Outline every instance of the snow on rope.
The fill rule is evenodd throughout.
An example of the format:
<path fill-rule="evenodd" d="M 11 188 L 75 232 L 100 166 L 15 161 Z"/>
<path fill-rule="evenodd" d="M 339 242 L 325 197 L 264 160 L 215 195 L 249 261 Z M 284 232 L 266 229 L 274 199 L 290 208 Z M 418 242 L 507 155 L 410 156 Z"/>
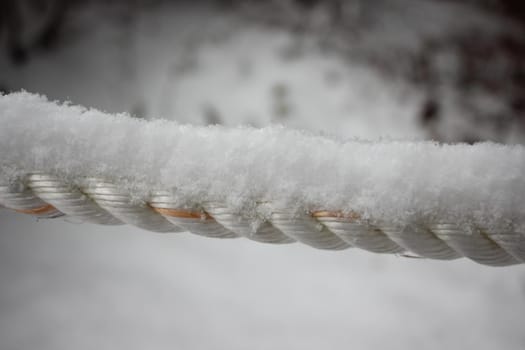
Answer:
<path fill-rule="evenodd" d="M 190 232 L 208 237 L 225 238 L 243 237 L 260 242 L 279 244 L 297 242 L 321 249 L 338 250 L 355 247 L 378 253 L 412 254 L 433 259 L 451 259 L 467 257 L 481 264 L 500 266 L 525 262 L 525 147 L 489 143 L 444 145 L 433 142 L 420 142 L 343 140 L 277 127 L 258 129 L 246 127 L 228 128 L 218 126 L 202 127 L 183 125 L 164 120 L 145 121 L 122 114 L 112 115 L 92 109 L 48 101 L 45 97 L 24 92 L 0 96 L 0 204 L 15 211 L 43 218 L 73 217 L 84 222 L 107 225 L 129 224 L 155 232 Z"/>

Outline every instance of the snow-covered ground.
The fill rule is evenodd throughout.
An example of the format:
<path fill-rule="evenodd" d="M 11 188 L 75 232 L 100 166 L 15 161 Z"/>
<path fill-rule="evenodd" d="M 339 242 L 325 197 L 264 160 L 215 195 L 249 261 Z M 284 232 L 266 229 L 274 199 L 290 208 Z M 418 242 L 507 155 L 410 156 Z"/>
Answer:
<path fill-rule="evenodd" d="M 441 349 L 445 347 L 487 349 L 521 349 L 525 343 L 525 268 L 520 265 L 501 269 L 487 268 L 464 259 L 444 262 L 376 255 L 353 249 L 335 253 L 315 250 L 302 245 L 271 246 L 244 240 L 214 240 L 187 234 L 158 235 L 130 227 L 104 227 L 34 219 L 0 209 L 0 349 L 103 349 L 126 348 L 238 349 L 341 348 Z M 114 23 L 114 13 L 82 12 L 75 17 L 75 40 L 60 50 L 35 56 L 26 67 L 14 68 L 0 61 L 0 78 L 10 89 L 23 89 L 113 112 L 127 111 L 148 118 L 162 117 L 195 124 L 211 124 L 264 126 L 273 123 L 327 133 L 345 139 L 357 136 L 372 139 L 384 136 L 419 140 L 427 136 L 415 119 L 423 97 L 419 91 L 401 82 L 389 80 L 365 65 L 349 65 L 335 54 L 325 54 L 307 40 L 299 50 L 289 33 L 277 28 L 264 28 L 210 8 L 152 8 L 139 14 L 126 28 Z"/>

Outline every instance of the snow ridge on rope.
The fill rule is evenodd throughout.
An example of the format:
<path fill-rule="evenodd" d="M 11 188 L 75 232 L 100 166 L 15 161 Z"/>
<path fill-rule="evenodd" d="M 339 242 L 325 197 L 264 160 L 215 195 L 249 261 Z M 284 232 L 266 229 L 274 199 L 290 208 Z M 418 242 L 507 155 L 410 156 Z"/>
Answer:
<path fill-rule="evenodd" d="M 488 143 L 473 145 L 441 145 L 429 142 L 377 142 L 345 141 L 279 128 L 258 129 L 248 128 L 192 127 L 165 121 L 148 122 L 52 102 L 43 97 L 23 92 L 0 96 L 0 205 L 22 213 L 44 218 L 71 217 L 84 222 L 106 225 L 129 224 L 155 233 L 190 232 L 207 237 L 222 238 L 244 237 L 259 242 L 275 244 L 298 242 L 320 249 L 339 250 L 355 247 L 378 253 L 413 255 L 431 259 L 447 260 L 465 257 L 481 264 L 503 266 L 525 262 L 525 179 L 525 149 L 521 146 L 507 146 Z"/>

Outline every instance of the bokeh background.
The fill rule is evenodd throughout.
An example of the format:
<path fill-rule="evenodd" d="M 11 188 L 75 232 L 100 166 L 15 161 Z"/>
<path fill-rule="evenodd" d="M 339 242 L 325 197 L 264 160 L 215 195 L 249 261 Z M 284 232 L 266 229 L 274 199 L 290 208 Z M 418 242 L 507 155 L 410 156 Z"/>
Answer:
<path fill-rule="evenodd" d="M 127 112 L 135 118 L 167 118 L 181 123 L 264 126 L 276 123 L 344 139 L 360 138 L 373 140 L 383 138 L 473 143 L 486 140 L 521 145 L 525 140 L 525 5 L 519 0 L 284 0 L 280 1 L 234 0 L 185 1 L 137 0 L 88 1 L 72 0 L 4 0 L 0 5 L 0 89 L 5 93 L 22 89 L 112 112 Z M 525 345 L 525 267 L 489 268 L 464 259 L 448 262 L 377 255 L 352 249 L 340 252 L 318 251 L 302 245 L 271 246 L 244 240 L 214 240 L 188 234 L 159 235 L 129 227 L 103 227 L 59 220 L 36 220 L 0 208 L 0 349 L 296 349 L 371 349 L 387 347 L 392 349 L 493 348 L 522 349 Z"/>

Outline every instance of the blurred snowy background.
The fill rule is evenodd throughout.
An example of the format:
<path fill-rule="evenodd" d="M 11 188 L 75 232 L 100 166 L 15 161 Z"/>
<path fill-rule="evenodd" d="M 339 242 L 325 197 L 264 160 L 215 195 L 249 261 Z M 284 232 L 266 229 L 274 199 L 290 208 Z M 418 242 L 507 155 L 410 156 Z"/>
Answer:
<path fill-rule="evenodd" d="M 525 6 L 521 1 L 501 0 L 458 1 L 418 0 L 290 0 L 274 1 L 238 0 L 182 1 L 140 0 L 127 1 L 5 0 L 0 8 L 0 87 L 4 92 L 24 90 L 113 112 L 127 112 L 138 118 L 167 118 L 184 123 L 263 126 L 275 123 L 343 138 L 432 139 L 449 142 L 473 142 L 488 140 L 506 143 L 525 142 Z M 407 349 L 478 348 L 524 349 L 525 343 L 525 268 L 521 266 L 493 269 L 463 260 L 440 262 L 376 255 L 356 250 L 337 252 L 318 251 L 303 245 L 270 246 L 245 240 L 215 240 L 187 234 L 158 235 L 130 227 L 105 227 L 34 219 L 0 209 L 0 349 L 169 349 L 320 349 L 373 348 Z"/>

